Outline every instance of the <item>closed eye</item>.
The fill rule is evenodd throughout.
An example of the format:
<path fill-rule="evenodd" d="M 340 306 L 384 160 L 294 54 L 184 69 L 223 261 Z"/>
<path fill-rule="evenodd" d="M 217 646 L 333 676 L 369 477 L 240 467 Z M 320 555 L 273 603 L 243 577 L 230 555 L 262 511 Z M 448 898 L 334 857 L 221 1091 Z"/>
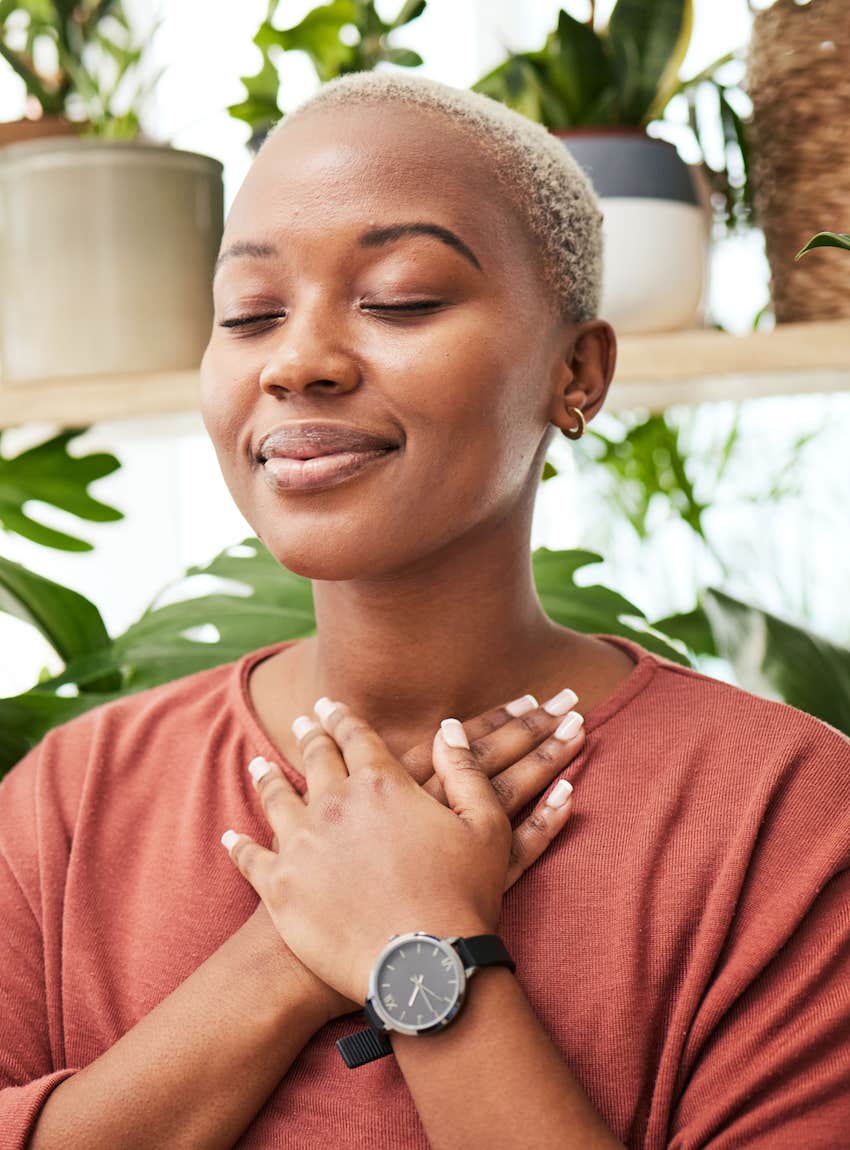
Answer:
<path fill-rule="evenodd" d="M 221 321 L 219 326 L 227 328 L 234 328 L 273 319 L 285 318 L 285 314 L 275 313 L 276 314 L 235 318 L 228 320 Z"/>

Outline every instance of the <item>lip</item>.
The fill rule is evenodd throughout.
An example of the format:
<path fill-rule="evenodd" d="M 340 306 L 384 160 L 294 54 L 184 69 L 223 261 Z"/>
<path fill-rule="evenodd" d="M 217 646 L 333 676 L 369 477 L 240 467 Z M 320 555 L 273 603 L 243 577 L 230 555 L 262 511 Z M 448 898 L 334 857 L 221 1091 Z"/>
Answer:
<path fill-rule="evenodd" d="M 270 459 L 283 459 L 301 461 L 337 454 L 361 453 L 365 454 L 384 453 L 399 446 L 399 441 L 388 435 L 337 422 L 319 421 L 301 422 L 290 421 L 280 425 L 261 437 L 255 453 L 259 462 L 264 463 Z"/>
<path fill-rule="evenodd" d="M 378 450 L 337 452 L 307 459 L 277 456 L 266 459 L 262 466 L 263 475 L 267 483 L 276 491 L 308 492 L 322 490 L 338 485 L 350 478 L 397 455 L 398 447 L 383 447 Z"/>

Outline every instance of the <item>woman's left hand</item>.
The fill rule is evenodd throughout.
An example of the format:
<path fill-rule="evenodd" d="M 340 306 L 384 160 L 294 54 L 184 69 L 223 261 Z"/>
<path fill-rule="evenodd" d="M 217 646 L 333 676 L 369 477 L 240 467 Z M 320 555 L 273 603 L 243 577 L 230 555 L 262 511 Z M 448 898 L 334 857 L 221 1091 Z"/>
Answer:
<path fill-rule="evenodd" d="M 444 735 L 466 744 L 466 736 L 458 720 L 447 720 L 433 740 L 433 763 L 450 805 L 443 805 L 416 782 L 372 727 L 339 702 L 317 722 L 303 715 L 293 726 L 300 741 L 310 801 L 306 806 L 285 777 L 277 771 L 261 801 L 280 847 L 270 851 L 248 838 L 230 856 L 263 901 L 281 937 L 300 961 L 332 988 L 358 1004 L 366 1000 L 370 972 L 380 951 L 394 934 L 422 930 L 440 936 L 496 932 L 512 842 L 511 823 L 491 783 L 466 745 L 450 746 Z"/>

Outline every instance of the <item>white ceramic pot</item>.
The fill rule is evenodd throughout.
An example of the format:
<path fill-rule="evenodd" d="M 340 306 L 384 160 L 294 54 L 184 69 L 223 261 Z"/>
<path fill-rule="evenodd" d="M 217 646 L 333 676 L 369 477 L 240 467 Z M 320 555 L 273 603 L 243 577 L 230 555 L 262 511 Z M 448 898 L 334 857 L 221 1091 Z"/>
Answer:
<path fill-rule="evenodd" d="M 639 134 L 593 133 L 558 133 L 559 137 L 590 178 L 600 198 L 604 216 L 603 294 L 599 313 L 622 334 L 674 331 L 702 326 L 707 288 L 711 223 L 710 207 L 696 171 L 683 162 L 672 144 Z"/>
<path fill-rule="evenodd" d="M 211 278 L 223 230 L 223 164 L 211 157 L 151 143 L 51 138 L 12 144 L 0 150 L 0 384 L 20 385 L 58 378 L 100 377 L 198 368 L 213 322 Z"/>

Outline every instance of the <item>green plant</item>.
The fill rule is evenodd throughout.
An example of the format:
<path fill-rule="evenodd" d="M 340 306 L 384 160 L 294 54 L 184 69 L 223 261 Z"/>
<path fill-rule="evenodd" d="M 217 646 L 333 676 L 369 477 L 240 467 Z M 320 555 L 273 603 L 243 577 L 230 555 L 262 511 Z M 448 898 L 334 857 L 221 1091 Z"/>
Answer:
<path fill-rule="evenodd" d="M 593 4 L 587 21 L 579 20 L 562 10 L 541 50 L 509 54 L 503 62 L 473 85 L 474 89 L 501 101 L 552 130 L 625 128 L 640 129 L 655 123 L 657 136 L 684 134 L 703 156 L 703 170 L 713 197 L 717 218 L 731 229 L 750 222 L 753 198 L 747 172 L 748 153 L 740 76 L 729 80 L 726 67 L 736 60 L 737 53 L 730 52 L 693 77 L 680 78 L 680 70 L 690 43 L 693 25 L 693 0 L 618 0 L 605 27 L 599 29 Z M 677 99 L 687 118 L 677 133 L 675 124 L 660 124 L 666 110 Z M 707 147 L 707 140 L 718 133 L 722 138 L 721 149 Z"/>
<path fill-rule="evenodd" d="M 693 22 L 693 0 L 618 0 L 603 31 L 596 30 L 593 11 L 588 21 L 580 21 L 561 9 L 557 23 L 541 50 L 510 54 L 506 60 L 473 85 L 474 89 L 499 100 L 553 130 L 581 127 L 642 127 L 660 116 L 680 85 L 678 73 L 690 42 Z"/>
<path fill-rule="evenodd" d="M 42 114 L 62 117 L 85 125 L 80 135 L 132 139 L 140 135 L 139 108 L 158 81 L 164 68 L 130 91 L 130 83 L 138 74 L 142 57 L 162 20 L 158 20 L 142 40 L 135 39 L 121 0 L 0 0 L 0 54 L 24 82 L 29 97 L 40 105 Z M 56 65 L 49 73 L 36 64 L 36 45 L 40 54 L 52 49 Z M 119 104 L 127 105 L 124 111 L 118 111 Z"/>
<path fill-rule="evenodd" d="M 825 247 L 829 247 L 840 248 L 844 250 L 850 250 L 850 234 L 837 233 L 828 231 L 817 233 L 796 255 L 794 260 L 800 260 L 803 255 L 816 248 Z"/>
<path fill-rule="evenodd" d="M 112 522 L 123 518 L 122 512 L 92 497 L 88 492 L 89 484 L 112 473 L 121 466 L 116 456 L 106 453 L 92 453 L 82 456 L 72 456 L 67 449 L 69 443 L 88 429 L 81 428 L 61 432 L 52 438 L 10 458 L 4 457 L 0 441 L 0 528 L 17 534 L 43 546 L 65 551 L 91 551 L 93 546 L 84 540 L 47 526 L 32 517 L 28 505 L 34 500 L 94 522 Z"/>
<path fill-rule="evenodd" d="M 0 775 L 11 767 L 52 728 L 94 707 L 237 658 L 270 643 L 310 635 L 315 629 L 311 582 L 282 568 L 258 540 L 251 537 L 217 555 L 208 565 L 191 567 L 176 584 L 162 592 L 123 635 L 110 637 L 96 607 L 83 596 L 0 559 L 0 607 L 37 627 L 66 665 L 59 675 L 42 674 L 36 686 L 17 696 L 0 700 Z M 693 611 L 651 624 L 639 607 L 608 587 L 576 584 L 576 573 L 603 559 L 592 551 L 552 551 L 541 547 L 533 554 L 534 580 L 545 611 L 555 620 L 583 632 L 623 635 L 676 662 L 693 667 L 696 654 L 726 655 L 742 676 L 758 682 L 758 689 L 800 706 L 850 732 L 850 652 L 709 588 Z M 214 576 L 225 582 L 221 591 L 193 597 L 193 579 Z M 764 638 L 761 648 L 743 639 L 760 627 Z M 173 601 L 160 603 L 167 591 Z"/>
<path fill-rule="evenodd" d="M 395 18 L 387 22 L 377 14 L 374 0 L 336 0 L 312 9 L 298 25 L 280 30 L 271 22 L 279 6 L 279 0 L 269 0 L 267 14 L 253 40 L 262 53 L 262 65 L 258 73 L 240 78 L 246 90 L 246 98 L 226 109 L 232 116 L 247 123 L 251 129 L 251 146 L 256 148 L 271 127 L 283 114 L 278 102 L 280 78 L 275 60 L 284 52 L 301 51 L 307 54 L 321 83 L 353 71 L 373 70 L 382 62 L 411 68 L 422 64 L 422 58 L 412 50 L 391 45 L 391 34 L 419 17 L 425 9 L 427 0 L 404 0 Z"/>

